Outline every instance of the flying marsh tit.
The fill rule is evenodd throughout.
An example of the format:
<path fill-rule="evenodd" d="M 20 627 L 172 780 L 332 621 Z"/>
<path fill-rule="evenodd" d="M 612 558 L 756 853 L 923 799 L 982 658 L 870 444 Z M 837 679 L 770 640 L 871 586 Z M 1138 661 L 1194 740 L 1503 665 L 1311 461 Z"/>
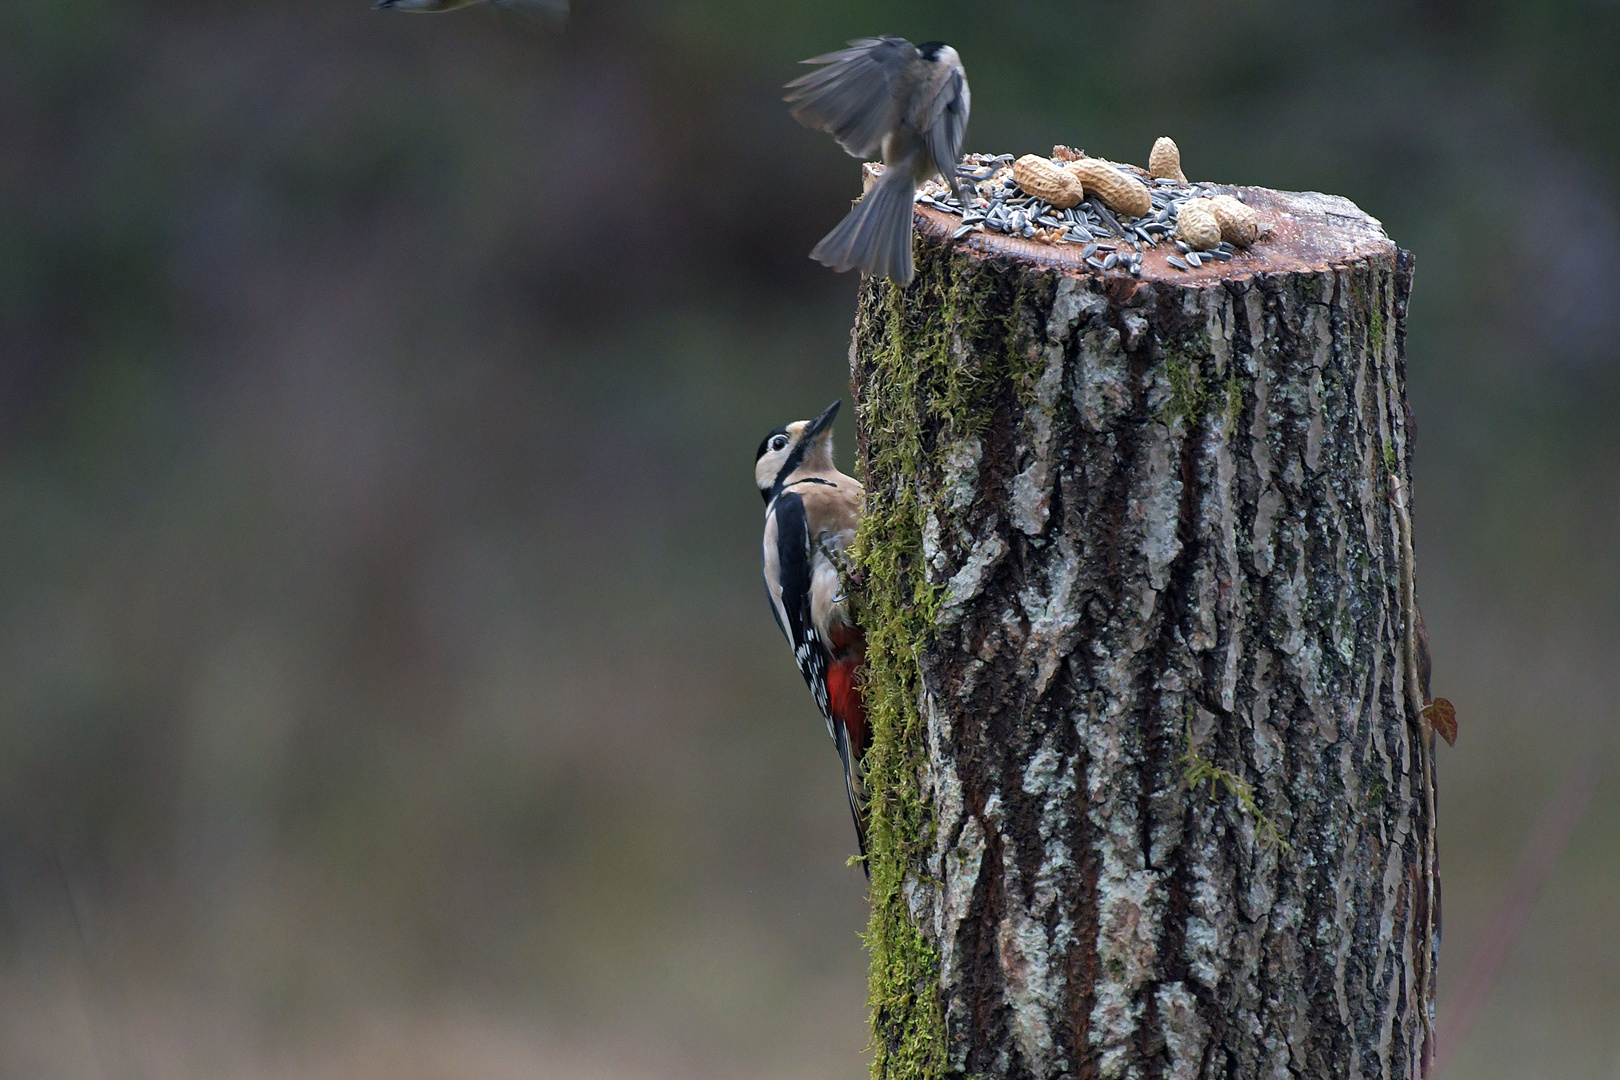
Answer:
<path fill-rule="evenodd" d="M 565 22 L 569 13 L 569 0 L 376 0 L 375 8 L 411 12 L 446 12 L 480 3 L 489 3 L 497 7 L 525 14 L 536 15 L 553 25 L 560 25 Z"/>
<path fill-rule="evenodd" d="M 955 172 L 969 118 L 970 92 L 958 52 L 939 41 L 916 46 L 901 37 L 884 37 L 853 40 L 850 48 L 803 61 L 819 68 L 787 84 L 790 112 L 802 125 L 830 133 L 850 155 L 867 160 L 881 152 L 885 173 L 850 212 L 812 251 L 810 257 L 840 272 L 856 268 L 872 276 L 885 275 L 904 287 L 914 275 L 911 247 L 913 205 L 917 186 L 936 174 L 965 196 Z"/>

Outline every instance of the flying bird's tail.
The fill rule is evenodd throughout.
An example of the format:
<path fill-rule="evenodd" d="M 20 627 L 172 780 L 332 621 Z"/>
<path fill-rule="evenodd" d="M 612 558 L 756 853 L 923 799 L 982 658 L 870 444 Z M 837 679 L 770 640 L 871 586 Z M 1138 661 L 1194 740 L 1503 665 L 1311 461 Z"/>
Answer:
<path fill-rule="evenodd" d="M 870 276 L 886 276 L 902 286 L 909 285 L 914 274 L 911 246 L 915 188 L 908 170 L 890 167 L 846 216 L 810 253 L 811 258 L 839 272 L 858 268 Z"/>

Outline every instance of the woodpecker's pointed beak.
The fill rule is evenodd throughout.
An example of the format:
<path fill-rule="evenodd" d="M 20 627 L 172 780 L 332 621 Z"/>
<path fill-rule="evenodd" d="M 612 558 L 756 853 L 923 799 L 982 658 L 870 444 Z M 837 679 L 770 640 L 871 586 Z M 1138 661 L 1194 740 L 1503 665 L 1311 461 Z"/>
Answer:
<path fill-rule="evenodd" d="M 803 437 L 803 441 L 806 446 L 818 437 L 832 425 L 841 405 L 841 398 L 830 404 L 827 409 L 810 423 Z"/>

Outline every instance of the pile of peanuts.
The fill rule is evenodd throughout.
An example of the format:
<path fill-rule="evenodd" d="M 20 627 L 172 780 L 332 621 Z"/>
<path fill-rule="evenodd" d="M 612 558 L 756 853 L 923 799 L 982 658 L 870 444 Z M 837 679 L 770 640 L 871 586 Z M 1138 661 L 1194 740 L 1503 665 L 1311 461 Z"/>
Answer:
<path fill-rule="evenodd" d="M 959 169 L 959 180 L 970 201 L 964 205 L 957 192 L 938 180 L 922 187 L 917 200 L 964 218 L 957 238 L 980 228 L 1050 243 L 1087 243 L 1086 260 L 1098 269 L 1119 269 L 1139 275 L 1142 249 L 1173 239 L 1181 257 L 1169 256 L 1170 265 L 1183 271 L 1210 259 L 1226 261 L 1270 234 L 1254 210 L 1239 198 L 1210 184 L 1190 184 L 1182 170 L 1179 150 L 1171 138 L 1159 138 L 1151 150 L 1145 183 L 1138 169 L 1095 158 L 1061 145 L 1049 156 L 967 155 Z M 1133 250 L 1122 251 L 1120 240 Z"/>

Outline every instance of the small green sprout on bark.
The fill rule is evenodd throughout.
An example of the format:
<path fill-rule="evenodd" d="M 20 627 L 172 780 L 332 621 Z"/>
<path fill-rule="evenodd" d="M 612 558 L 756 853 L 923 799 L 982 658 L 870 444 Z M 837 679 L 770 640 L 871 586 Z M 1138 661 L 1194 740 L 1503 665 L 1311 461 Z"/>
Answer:
<path fill-rule="evenodd" d="M 1183 780 L 1189 791 L 1194 792 L 1207 782 L 1211 798 L 1219 799 L 1222 788 L 1236 800 L 1241 812 L 1254 820 L 1256 840 L 1262 848 L 1275 848 L 1284 852 L 1291 850 L 1291 844 L 1284 838 L 1276 822 L 1258 807 L 1252 783 L 1199 754 L 1194 744 L 1190 706 L 1186 729 L 1187 749 L 1181 759 L 1183 766 Z"/>

